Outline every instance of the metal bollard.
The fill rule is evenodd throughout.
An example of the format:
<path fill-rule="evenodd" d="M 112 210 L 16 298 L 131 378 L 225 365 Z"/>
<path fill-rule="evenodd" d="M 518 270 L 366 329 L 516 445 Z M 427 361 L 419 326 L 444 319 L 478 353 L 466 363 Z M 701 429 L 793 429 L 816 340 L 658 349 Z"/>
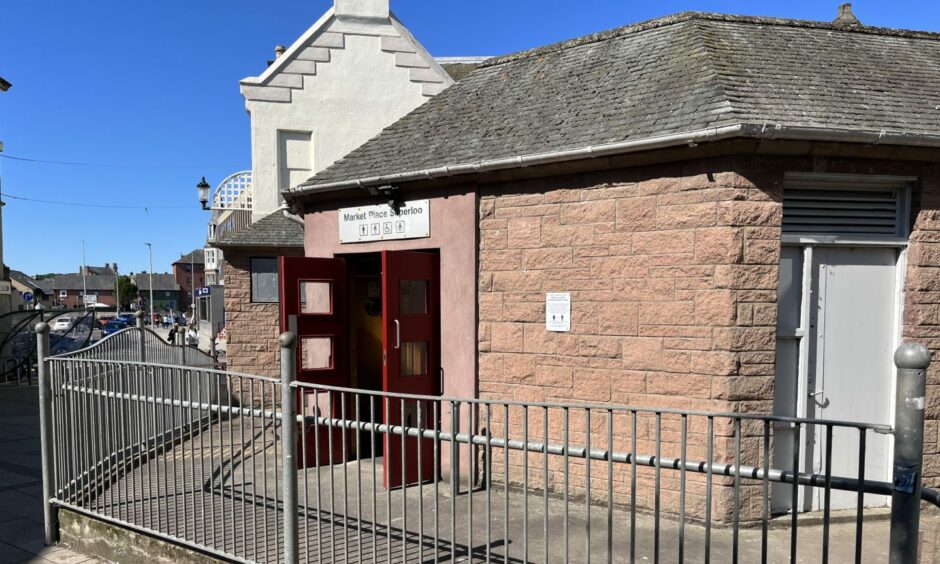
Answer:
<path fill-rule="evenodd" d="M 138 310 L 135 314 L 136 322 L 136 327 L 138 331 L 139 343 L 139 352 L 140 362 L 146 362 L 145 344 L 144 323 L 144 318 L 143 320 L 144 313 L 142 310 Z"/>
<path fill-rule="evenodd" d="M 292 384 L 296 379 L 296 338 L 294 333 L 287 331 L 279 336 L 281 380 L 281 410 L 282 472 L 284 515 L 283 525 L 284 529 L 284 561 L 288 564 L 296 564 L 299 559 L 299 534 L 298 530 L 297 463 L 295 459 L 297 422 L 296 403 L 296 394 Z"/>
<path fill-rule="evenodd" d="M 922 478 L 923 444 L 926 392 L 926 372 L 931 360 L 931 352 L 921 343 L 904 343 L 895 351 L 894 360 L 897 367 L 897 389 L 896 393 L 894 463 L 889 562 L 894 564 L 916 563 L 919 543 L 919 525 Z"/>
<path fill-rule="evenodd" d="M 57 532 L 57 510 L 51 501 L 54 497 L 53 453 L 52 420 L 52 393 L 49 370 L 47 360 L 50 354 L 49 324 L 40 321 L 35 327 L 37 338 L 37 366 L 39 390 L 42 475 L 43 515 L 45 544 L 50 547 L 55 543 Z"/>

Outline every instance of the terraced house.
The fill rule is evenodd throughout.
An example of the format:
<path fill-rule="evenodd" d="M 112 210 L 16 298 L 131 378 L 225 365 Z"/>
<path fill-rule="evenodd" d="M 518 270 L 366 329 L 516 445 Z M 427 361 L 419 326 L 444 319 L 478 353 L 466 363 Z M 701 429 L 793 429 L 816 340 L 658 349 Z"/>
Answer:
<path fill-rule="evenodd" d="M 893 349 L 906 338 L 940 349 L 940 34 L 865 26 L 848 12 L 834 22 L 684 13 L 492 59 L 320 172 L 282 192 L 292 212 L 304 218 L 304 257 L 284 258 L 280 272 L 282 328 L 297 324 L 301 380 L 372 390 L 529 401 L 608 403 L 891 423 L 894 385 Z M 857 476 L 858 437 L 849 433 L 826 438 L 819 427 L 796 436 L 785 424 L 776 430 L 775 466 L 788 468 L 797 448 L 808 471 L 818 470 L 822 452 L 831 447 L 836 475 Z M 940 486 L 940 386 L 935 367 L 928 384 L 925 478 Z M 869 440 L 863 463 L 867 479 L 891 480 L 892 438 L 882 434 Z M 773 497 L 774 511 L 820 507 L 819 492 L 791 497 L 788 490 Z M 678 428 L 662 429 L 664 455 L 678 456 Z M 759 430 L 744 430 L 745 463 L 759 451 Z M 678 483 L 663 483 L 663 506 L 676 510 Z M 731 453 L 735 431 L 722 428 L 714 449 Z M 545 471 L 549 487 L 557 489 L 568 478 L 556 466 Z M 689 448 L 703 457 L 703 430 L 690 430 Z M 691 484 L 689 502 L 701 511 L 705 491 Z M 718 515 L 728 516 L 731 499 L 718 494 Z M 648 508 L 661 502 L 649 488 L 639 502 Z M 545 428 L 559 442 L 563 424 L 553 420 Z M 640 431 L 641 447 L 651 452 L 652 430 Z M 628 490 L 628 474 L 616 474 L 615 491 Z M 836 497 L 833 506 L 852 506 L 855 497 Z M 884 505 L 885 497 L 868 496 L 865 503 Z"/>

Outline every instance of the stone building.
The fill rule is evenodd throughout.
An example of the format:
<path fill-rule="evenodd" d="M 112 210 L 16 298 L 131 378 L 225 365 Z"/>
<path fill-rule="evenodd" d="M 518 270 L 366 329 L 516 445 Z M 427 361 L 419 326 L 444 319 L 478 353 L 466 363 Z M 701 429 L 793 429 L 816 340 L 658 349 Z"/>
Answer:
<path fill-rule="evenodd" d="M 384 282 L 386 264 L 429 263 L 434 270 L 425 281 L 437 320 L 427 369 L 432 394 L 528 401 L 588 402 L 890 423 L 894 375 L 891 354 L 901 339 L 915 339 L 940 350 L 940 117 L 936 94 L 940 89 L 940 34 L 864 26 L 852 19 L 832 23 L 695 13 L 684 13 L 485 61 L 480 68 L 307 181 L 283 193 L 292 210 L 305 218 L 305 258 L 282 286 L 290 289 L 303 278 L 331 280 L 357 296 L 353 281 L 363 268 Z M 928 385 L 925 478 L 940 485 L 940 365 L 934 364 Z M 866 478 L 890 481 L 891 439 L 883 435 L 868 442 Z M 400 391 L 361 380 L 353 369 L 302 373 L 312 381 Z M 547 328 L 546 299 L 556 292 L 570 299 L 569 327 Z M 835 473 L 852 476 L 858 437 L 834 440 Z M 803 436 L 809 471 L 825 441 L 818 431 Z M 354 329 L 333 333 L 335 351 L 356 351 Z M 664 506 L 675 509 L 675 482 L 663 485 Z M 715 449 L 728 454 L 733 433 L 724 428 Z M 676 429 L 669 429 L 664 450 L 675 456 Z M 747 435 L 746 455 L 755 456 L 758 436 Z M 776 465 L 793 458 L 783 439 Z M 774 498 L 774 511 L 791 510 L 789 499 Z M 392 354 L 387 336 L 374 345 L 380 353 Z M 617 474 L 615 490 L 628 488 L 627 476 Z M 807 498 L 799 508 L 812 510 L 818 502 Z M 701 487 L 689 499 L 701 507 Z M 639 503 L 652 507 L 650 488 Z"/>
<path fill-rule="evenodd" d="M 205 286 L 205 249 L 196 249 L 182 256 L 172 264 L 174 282 L 179 286 L 179 303 L 178 308 L 182 311 L 190 311 L 195 303 L 194 289 Z"/>
<path fill-rule="evenodd" d="M 189 302 L 183 302 L 180 298 L 180 286 L 175 275 L 168 273 L 139 273 L 130 277 L 138 290 L 138 295 L 129 298 L 135 300 L 139 298 L 145 309 L 149 309 L 149 302 L 151 294 L 150 289 L 151 279 L 153 282 L 153 308 L 156 313 L 161 313 L 169 311 L 178 312 L 182 306 L 184 312 L 189 306 Z M 122 301 L 127 301 L 128 297 L 122 296 Z"/>
<path fill-rule="evenodd" d="M 43 307 L 50 307 L 50 302 L 49 297 L 43 289 L 40 282 L 20 271 L 14 270 L 10 270 L 9 275 L 12 287 L 11 302 L 11 311 L 21 311 L 35 308 L 39 304 Z M 23 297 L 28 294 L 32 296 L 28 302 Z"/>
<path fill-rule="evenodd" d="M 303 34 L 287 47 L 278 46 L 274 58 L 260 75 L 243 79 L 240 86 L 251 122 L 252 169 L 228 177 L 216 190 L 208 253 L 213 263 L 218 284 L 224 284 L 228 367 L 251 367 L 277 373 L 276 337 L 278 332 L 277 270 L 274 257 L 302 254 L 303 236 L 299 218 L 285 216 L 281 192 L 325 168 L 399 118 L 426 102 L 472 70 L 484 57 L 433 58 L 390 11 L 388 0 L 337 0 L 332 7 Z M 269 280 L 275 293 L 264 297 L 250 283 L 259 280 Z M 269 361 L 259 362 L 258 355 L 262 350 Z"/>
<path fill-rule="evenodd" d="M 72 309 L 85 307 L 85 297 L 87 294 L 89 303 L 98 303 L 113 307 L 116 302 L 115 298 L 116 276 L 112 274 L 88 274 L 84 276 L 79 274 L 59 274 L 52 279 L 45 279 L 38 282 L 50 299 L 52 307 L 58 307 Z"/>
<path fill-rule="evenodd" d="M 226 262 L 225 292 L 227 345 L 226 350 L 227 368 L 232 371 L 276 377 L 279 373 L 279 351 L 277 340 L 279 333 L 279 294 L 277 270 L 277 256 L 303 256 L 303 228 L 301 224 L 277 212 L 252 224 L 244 230 L 229 237 L 217 240 L 216 247 L 225 252 Z"/>

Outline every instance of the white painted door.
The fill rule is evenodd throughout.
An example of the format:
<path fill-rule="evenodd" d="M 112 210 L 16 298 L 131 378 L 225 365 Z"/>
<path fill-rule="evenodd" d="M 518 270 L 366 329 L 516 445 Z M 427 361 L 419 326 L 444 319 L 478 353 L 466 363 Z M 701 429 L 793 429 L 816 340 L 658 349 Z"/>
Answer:
<path fill-rule="evenodd" d="M 892 248 L 841 247 L 816 247 L 813 254 L 814 286 L 818 291 L 810 321 L 811 334 L 809 358 L 807 416 L 823 419 L 890 424 L 894 381 L 892 355 L 896 340 L 897 250 Z M 857 477 L 859 463 L 859 431 L 834 428 L 832 440 L 832 471 L 834 475 Z M 888 435 L 867 432 L 864 476 L 869 479 L 890 481 L 890 444 Z M 824 471 L 825 428 L 817 427 L 813 438 L 816 446 L 812 449 L 815 471 Z M 856 495 L 846 492 L 832 492 L 833 507 L 855 507 Z M 886 505 L 889 499 L 882 496 L 867 496 L 867 505 Z M 822 490 L 817 490 L 813 506 L 822 508 Z"/>
<path fill-rule="evenodd" d="M 898 249 L 884 247 L 831 246 L 783 246 L 780 271 L 775 400 L 775 414 L 834 420 L 890 424 L 894 382 L 892 356 L 896 342 L 898 289 L 897 274 Z M 859 461 L 859 432 L 851 429 L 834 429 L 832 440 L 832 474 L 857 478 Z M 890 440 L 888 436 L 868 432 L 866 436 L 865 478 L 875 480 L 890 481 Z M 817 426 L 802 431 L 800 472 L 825 472 L 826 427 Z M 777 424 L 774 431 L 774 467 L 782 469 L 791 469 L 794 452 L 794 433 L 790 425 Z M 801 492 L 799 504 L 801 511 L 822 508 L 823 489 L 807 488 Z M 791 486 L 776 486 L 773 493 L 772 508 L 777 512 L 790 510 Z M 856 500 L 853 493 L 832 492 L 832 508 L 855 507 Z M 882 496 L 866 496 L 868 506 L 886 505 L 889 500 Z"/>

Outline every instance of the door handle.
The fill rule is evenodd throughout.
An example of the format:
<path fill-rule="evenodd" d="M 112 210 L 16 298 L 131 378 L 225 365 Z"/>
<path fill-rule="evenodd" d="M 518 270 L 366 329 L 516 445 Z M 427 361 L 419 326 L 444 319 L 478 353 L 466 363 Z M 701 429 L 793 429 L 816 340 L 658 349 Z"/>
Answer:
<path fill-rule="evenodd" d="M 808 395 L 819 407 L 824 408 L 828 407 L 830 402 L 825 396 L 825 392 L 823 390 L 818 392 L 810 393 Z M 821 400 L 817 398 L 822 398 Z"/>
<path fill-rule="evenodd" d="M 395 319 L 394 320 L 396 335 L 395 344 L 394 349 L 400 349 L 400 325 L 399 320 Z"/>

